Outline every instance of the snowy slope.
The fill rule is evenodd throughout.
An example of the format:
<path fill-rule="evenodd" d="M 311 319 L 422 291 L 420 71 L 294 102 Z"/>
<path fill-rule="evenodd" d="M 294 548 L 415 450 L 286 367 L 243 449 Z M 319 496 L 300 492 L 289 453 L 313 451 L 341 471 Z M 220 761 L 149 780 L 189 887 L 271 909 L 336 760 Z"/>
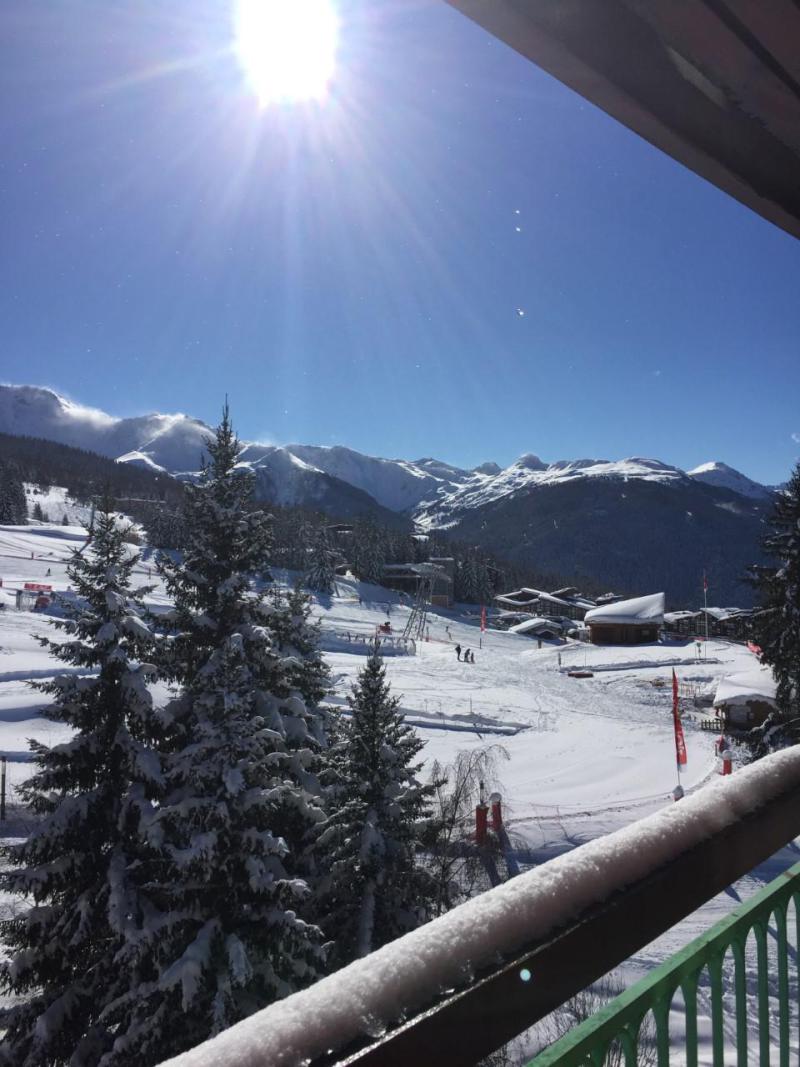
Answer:
<path fill-rule="evenodd" d="M 706 484 L 727 489 L 749 498 L 757 500 L 766 500 L 773 496 L 773 489 L 754 481 L 721 461 L 709 461 L 687 472 L 689 477 Z"/>
<path fill-rule="evenodd" d="M 470 479 L 472 473 L 433 459 L 426 459 L 415 462 L 396 459 L 392 460 L 368 456 L 342 446 L 325 447 L 302 445 L 288 445 L 286 451 L 312 464 L 317 468 L 365 491 L 383 506 L 398 512 L 409 511 L 424 501 L 433 499 L 443 492 L 451 492 Z"/>

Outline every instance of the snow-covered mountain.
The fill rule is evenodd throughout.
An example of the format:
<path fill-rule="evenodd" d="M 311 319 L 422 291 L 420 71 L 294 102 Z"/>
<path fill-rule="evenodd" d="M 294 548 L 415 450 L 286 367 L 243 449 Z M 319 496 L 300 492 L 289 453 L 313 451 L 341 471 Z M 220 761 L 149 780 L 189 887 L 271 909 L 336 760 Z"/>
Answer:
<path fill-rule="evenodd" d="M 549 464 L 530 452 L 503 469 L 491 461 L 469 471 L 430 457 L 414 461 L 373 457 L 342 446 L 329 447 L 298 444 L 278 446 L 249 443 L 242 458 L 256 469 L 264 490 L 276 503 L 314 505 L 324 499 L 335 501 L 335 489 L 345 484 L 364 494 L 383 509 L 412 517 L 424 526 L 452 526 L 463 513 L 532 488 L 597 478 L 679 484 L 687 479 L 731 491 L 750 500 L 769 500 L 773 491 L 718 461 L 703 464 L 688 472 L 656 460 L 637 457 L 614 461 L 599 459 L 560 460 Z M 154 414 L 117 419 L 101 411 L 77 404 L 44 387 L 1 385 L 0 390 L 0 432 L 41 437 L 99 453 L 122 461 L 176 474 L 195 472 L 200 467 L 209 426 L 185 414 Z"/>
<path fill-rule="evenodd" d="M 110 457 L 172 472 L 195 471 L 200 465 L 209 428 L 200 421 L 182 414 L 168 415 L 154 414 L 130 418 L 115 418 L 103 412 L 77 404 L 46 388 L 34 386 L 18 386 L 0 385 L 0 432 L 39 437 L 91 451 Z"/>
<path fill-rule="evenodd" d="M 706 484 L 731 490 L 743 496 L 757 500 L 766 500 L 772 497 L 774 491 L 770 488 L 754 481 L 721 461 L 709 461 L 687 472 L 689 476 Z"/>
<path fill-rule="evenodd" d="M 426 527 L 452 526 L 464 514 L 474 509 L 537 487 L 549 485 L 562 485 L 578 481 L 602 478 L 607 479 L 670 483 L 685 481 L 689 476 L 679 469 L 656 460 L 635 457 L 618 461 L 587 459 L 558 461 L 547 465 L 536 455 L 526 454 L 504 470 L 486 474 L 479 468 L 453 490 L 440 492 L 435 500 L 420 505 L 415 514 L 416 521 Z"/>
<path fill-rule="evenodd" d="M 409 513 L 423 502 L 453 491 L 470 480 L 474 473 L 431 458 L 416 461 L 396 460 L 371 457 L 342 446 L 327 447 L 300 445 L 288 445 L 285 451 L 325 472 L 365 491 L 383 506 L 397 512 Z"/>
<path fill-rule="evenodd" d="M 621 460 L 591 459 L 545 461 L 530 452 L 503 469 L 491 461 L 469 471 L 430 457 L 412 461 L 368 456 L 343 446 L 327 447 L 298 444 L 283 446 L 249 443 L 241 456 L 256 472 L 259 497 L 272 503 L 308 506 L 344 518 L 370 514 L 388 524 L 450 529 L 457 538 L 482 546 L 504 558 L 565 575 L 593 579 L 629 591 L 658 586 L 684 598 L 704 569 L 728 576 L 716 588 L 728 590 L 731 604 L 739 598 L 739 577 L 756 556 L 760 524 L 774 492 L 720 462 L 707 463 L 687 472 L 658 460 L 637 457 Z M 51 390 L 32 386 L 0 386 L 0 432 L 42 437 L 159 471 L 188 476 L 199 469 L 209 426 L 184 414 L 116 418 L 67 400 Z"/>

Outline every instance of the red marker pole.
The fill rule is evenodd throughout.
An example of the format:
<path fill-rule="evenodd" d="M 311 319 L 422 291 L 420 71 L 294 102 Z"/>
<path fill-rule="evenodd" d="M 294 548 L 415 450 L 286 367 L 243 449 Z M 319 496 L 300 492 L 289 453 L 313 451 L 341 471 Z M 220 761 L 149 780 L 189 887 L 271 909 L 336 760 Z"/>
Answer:
<path fill-rule="evenodd" d="M 499 834 L 503 826 L 502 813 L 502 799 L 500 794 L 496 792 L 490 796 L 491 813 L 492 827 L 495 832 Z"/>
<path fill-rule="evenodd" d="M 481 847 L 486 845 L 488 821 L 488 809 L 487 805 L 483 803 L 479 803 L 476 807 L 475 811 L 476 827 L 475 834 L 476 844 Z"/>

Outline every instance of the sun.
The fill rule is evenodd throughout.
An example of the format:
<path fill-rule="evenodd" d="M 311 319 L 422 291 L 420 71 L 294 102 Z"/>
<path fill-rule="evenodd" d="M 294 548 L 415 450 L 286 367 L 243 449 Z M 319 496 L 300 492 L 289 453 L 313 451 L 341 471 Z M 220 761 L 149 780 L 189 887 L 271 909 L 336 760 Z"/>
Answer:
<path fill-rule="evenodd" d="M 262 106 L 281 101 L 295 101 L 324 98 L 334 72 L 338 39 L 338 18 L 331 0 L 238 0 L 236 9 L 235 48 L 247 79 Z"/>

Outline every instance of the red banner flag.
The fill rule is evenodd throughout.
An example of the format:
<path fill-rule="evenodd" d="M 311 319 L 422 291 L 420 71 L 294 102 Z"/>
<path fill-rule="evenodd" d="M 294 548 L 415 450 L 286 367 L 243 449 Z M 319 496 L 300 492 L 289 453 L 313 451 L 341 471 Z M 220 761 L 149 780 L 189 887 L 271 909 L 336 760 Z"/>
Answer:
<path fill-rule="evenodd" d="M 481 620 L 480 629 L 482 633 L 486 631 L 486 607 L 482 605 L 481 612 Z"/>
<path fill-rule="evenodd" d="M 687 764 L 687 755 L 684 736 L 679 715 L 678 681 L 673 667 L 672 675 L 673 677 L 673 720 L 675 740 L 676 756 L 678 768 Z"/>

